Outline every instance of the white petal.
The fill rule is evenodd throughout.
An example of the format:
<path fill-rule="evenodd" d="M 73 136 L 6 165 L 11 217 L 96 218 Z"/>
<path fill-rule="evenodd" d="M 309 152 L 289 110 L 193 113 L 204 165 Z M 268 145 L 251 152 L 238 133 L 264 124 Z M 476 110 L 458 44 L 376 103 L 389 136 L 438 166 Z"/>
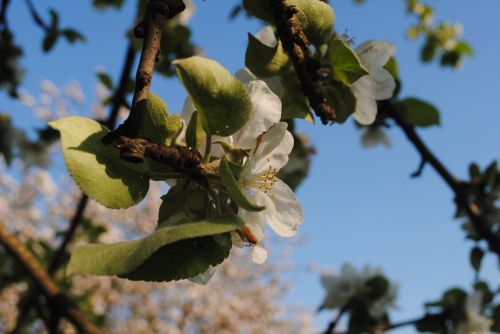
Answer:
<path fill-rule="evenodd" d="M 383 67 L 387 62 L 395 53 L 396 48 L 393 44 L 385 41 L 375 40 L 370 40 L 363 43 L 356 48 L 355 51 L 359 57 L 362 63 L 368 70 L 370 72 L 375 68 L 379 67 Z"/>
<path fill-rule="evenodd" d="M 277 95 L 272 92 L 265 82 L 258 80 L 249 82 L 246 88 L 252 102 L 252 108 L 250 118 L 243 129 L 234 135 L 233 139 L 236 146 L 248 149 L 253 148 L 258 136 L 269 129 L 274 124 L 280 122 L 282 106 L 281 101 Z"/>
<path fill-rule="evenodd" d="M 267 26 L 262 29 L 256 34 L 256 37 L 259 41 L 267 46 L 271 47 L 275 47 L 278 43 L 274 30 L 271 26 Z"/>
<path fill-rule="evenodd" d="M 252 254 L 252 261 L 258 264 L 262 264 L 267 260 L 268 254 L 263 244 L 259 243 L 253 247 Z"/>
<path fill-rule="evenodd" d="M 236 72 L 235 77 L 243 83 L 245 84 L 257 79 L 257 77 L 247 68 L 243 68 L 245 69 L 240 69 L 240 70 Z"/>
<path fill-rule="evenodd" d="M 374 83 L 375 92 L 374 90 L 374 96 L 376 100 L 385 100 L 390 98 L 393 96 L 396 85 L 395 81 L 391 74 L 386 70 L 382 68 L 372 70 L 369 77 Z"/>
<path fill-rule="evenodd" d="M 351 89 L 356 98 L 359 96 L 366 96 L 370 97 L 374 99 L 375 98 L 376 90 L 376 86 L 375 88 L 376 83 L 370 75 L 367 75 L 362 77 L 352 84 Z"/>
<path fill-rule="evenodd" d="M 191 98 L 189 96 L 185 99 L 184 103 L 183 108 L 181 115 L 181 118 L 186 124 L 189 123 L 191 116 L 195 110 L 195 107 L 193 102 Z"/>
<path fill-rule="evenodd" d="M 265 233 L 263 226 L 265 222 L 265 217 L 263 211 L 257 212 L 251 212 L 240 208 L 238 212 L 238 216 L 245 222 L 245 226 L 249 228 L 254 236 L 258 241 L 262 241 L 264 239 Z M 260 204 L 254 203 L 258 205 Z"/>
<path fill-rule="evenodd" d="M 190 281 L 197 284 L 203 285 L 207 284 L 210 279 L 212 278 L 216 271 L 216 267 L 210 265 L 208 269 L 204 272 L 199 274 L 196 276 L 189 278 L 189 282 Z"/>
<path fill-rule="evenodd" d="M 285 237 L 293 237 L 297 232 L 299 227 L 303 222 L 303 213 L 300 203 L 291 189 L 281 180 L 277 179 L 276 183 L 268 193 L 259 192 L 264 200 L 265 210 L 261 211 L 266 215 L 267 224 L 280 236 Z"/>
<path fill-rule="evenodd" d="M 269 131 L 265 133 L 257 144 L 249 159 L 248 164 L 252 174 L 255 175 L 259 174 L 270 166 L 279 170 L 288 162 L 288 157 L 293 147 L 294 142 L 293 137 L 290 132 L 287 131 L 287 123 L 281 122 L 272 127 Z"/>
<path fill-rule="evenodd" d="M 356 110 L 353 116 L 355 120 L 359 123 L 363 125 L 370 125 L 375 121 L 377 113 L 377 106 L 376 102 L 374 98 L 368 95 L 362 94 L 357 94 L 353 88 L 353 92 L 356 98 Z"/>

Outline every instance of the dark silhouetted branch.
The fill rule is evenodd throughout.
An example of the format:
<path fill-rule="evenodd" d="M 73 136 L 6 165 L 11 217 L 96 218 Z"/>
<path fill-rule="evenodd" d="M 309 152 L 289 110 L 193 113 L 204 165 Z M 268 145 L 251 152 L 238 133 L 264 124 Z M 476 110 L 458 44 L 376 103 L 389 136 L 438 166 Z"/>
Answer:
<path fill-rule="evenodd" d="M 307 49 L 309 43 L 302 29 L 301 23 L 296 16 L 297 12 L 296 8 L 287 4 L 286 0 L 269 0 L 273 9 L 276 22 L 277 33 L 283 45 L 284 49 L 290 57 L 299 80 L 304 95 L 308 98 L 310 106 L 321 120 L 323 124 L 327 124 L 336 120 L 336 111 L 327 101 L 315 87 L 313 79 L 310 74 L 307 66 L 306 57 L 304 50 Z"/>
<path fill-rule="evenodd" d="M 10 255 L 14 258 L 25 271 L 47 299 L 50 305 L 71 322 L 81 333 L 94 334 L 101 333 L 100 330 L 91 323 L 80 310 L 76 304 L 66 295 L 40 263 L 37 259 L 7 228 L 1 220 L 0 223 L 0 244 L 2 244 Z"/>

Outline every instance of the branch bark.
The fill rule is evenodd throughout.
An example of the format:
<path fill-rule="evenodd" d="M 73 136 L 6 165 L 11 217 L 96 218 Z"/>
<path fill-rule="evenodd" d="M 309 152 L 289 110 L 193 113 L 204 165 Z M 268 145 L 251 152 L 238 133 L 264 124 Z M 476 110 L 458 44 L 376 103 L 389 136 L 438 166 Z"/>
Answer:
<path fill-rule="evenodd" d="M 481 238 L 485 240 L 488 244 L 490 249 L 500 257 L 500 239 L 489 227 L 487 223 L 482 217 L 480 210 L 476 204 L 470 201 L 460 181 L 456 179 L 438 158 L 433 154 L 420 137 L 415 130 L 414 126 L 407 122 L 393 102 L 389 101 L 385 101 L 381 103 L 381 107 L 386 110 L 389 115 L 403 131 L 408 139 L 415 147 L 421 156 L 422 160 L 430 164 L 452 190 L 454 193 L 458 204 L 464 207 L 469 218 L 474 228 Z"/>
<path fill-rule="evenodd" d="M 4 246 L 7 251 L 19 264 L 40 289 L 49 302 L 51 306 L 55 308 L 73 324 L 81 333 L 94 334 L 101 333 L 99 329 L 92 324 L 79 309 L 77 306 L 62 290 L 43 267 L 37 259 L 7 228 L 1 220 L 0 222 L 0 243 Z"/>
<path fill-rule="evenodd" d="M 182 0 L 150 0 L 144 19 L 139 24 L 134 30 L 136 36 L 144 39 L 140 60 L 136 75 L 135 88 L 131 111 L 126 121 L 115 130 L 106 135 L 103 139 L 104 143 L 109 144 L 118 139 L 122 136 L 134 138 L 142 122 L 142 115 L 137 107 L 141 102 L 147 100 L 153 76 L 154 69 L 160 50 L 161 38 L 164 22 L 181 12 L 185 9 L 185 5 Z"/>
<path fill-rule="evenodd" d="M 323 124 L 327 124 L 336 120 L 336 111 L 327 101 L 325 97 L 320 94 L 314 85 L 314 81 L 309 72 L 306 61 L 307 57 L 304 51 L 308 47 L 309 43 L 302 29 L 301 23 L 296 16 L 297 10 L 294 6 L 288 5 L 286 0 L 271 0 L 270 3 L 273 9 L 276 22 L 277 32 L 285 50 L 290 57 L 299 80 L 303 93 L 308 99 L 310 105 L 317 115 L 321 120 Z"/>
<path fill-rule="evenodd" d="M 52 275 L 65 263 L 67 252 L 67 248 L 73 239 L 82 219 L 89 200 L 88 196 L 82 193 L 74 214 L 70 221 L 67 229 L 64 234 L 63 239 L 61 243 L 55 252 L 50 262 L 48 272 Z M 119 84 L 112 98 L 113 104 L 109 116 L 105 123 L 108 128 L 114 128 L 121 107 L 124 105 L 127 91 L 127 86 L 135 59 L 136 53 L 131 43 L 129 43 L 123 67 L 120 76 Z M 15 328 L 11 332 L 11 334 L 18 333 L 23 325 L 25 320 L 31 309 L 39 303 L 36 293 L 26 302 L 25 306 L 19 313 Z"/>

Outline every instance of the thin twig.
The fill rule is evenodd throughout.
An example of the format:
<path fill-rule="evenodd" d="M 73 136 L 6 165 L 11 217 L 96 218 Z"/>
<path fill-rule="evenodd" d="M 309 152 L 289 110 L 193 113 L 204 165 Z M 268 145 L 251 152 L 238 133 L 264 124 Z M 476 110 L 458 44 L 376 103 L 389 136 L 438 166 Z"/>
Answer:
<path fill-rule="evenodd" d="M 416 171 L 411 174 L 412 179 L 413 178 L 417 178 L 421 176 L 424 170 L 425 166 L 427 162 L 423 157 L 422 157 L 418 167 Z"/>
<path fill-rule="evenodd" d="M 80 310 L 76 304 L 65 294 L 33 254 L 9 231 L 2 221 L 0 221 L 0 242 L 11 256 L 15 259 L 28 275 L 40 289 L 49 302 L 51 306 L 55 308 L 69 320 L 81 333 L 96 334 L 101 331 L 91 323 Z"/>
<path fill-rule="evenodd" d="M 340 309 L 336 316 L 329 324 L 329 325 L 323 334 L 331 334 L 335 333 L 335 330 L 344 314 L 347 312 L 348 308 L 349 307 L 345 306 Z"/>
<path fill-rule="evenodd" d="M 309 72 L 306 62 L 306 55 L 304 51 L 307 47 L 309 43 L 302 29 L 301 23 L 297 17 L 297 10 L 294 6 L 288 5 L 286 0 L 271 0 L 270 3 L 273 9 L 276 22 L 277 33 L 284 49 L 290 57 L 304 94 L 308 99 L 310 105 L 324 125 L 336 120 L 336 111 L 318 91 L 314 85 L 314 81 Z"/>
<path fill-rule="evenodd" d="M 46 32 L 50 30 L 50 28 L 48 24 L 42 19 L 31 0 L 25 0 L 25 2 L 35 23 Z"/>
<path fill-rule="evenodd" d="M 11 0 L 3 0 L 1 1 L 0 16 L 0 25 L 4 26 L 1 29 L 9 27 L 8 26 L 7 15 L 7 11 L 11 2 Z"/>
<path fill-rule="evenodd" d="M 482 217 L 480 210 L 477 205 L 469 200 L 469 198 L 464 190 L 463 183 L 456 179 L 438 158 L 433 154 L 420 137 L 415 130 L 414 126 L 407 122 L 393 102 L 389 101 L 381 102 L 381 107 L 385 109 L 389 115 L 403 131 L 409 140 L 415 147 L 420 154 L 423 160 L 427 161 L 443 179 L 455 194 L 458 204 L 464 207 L 469 218 L 475 230 L 482 239 L 486 240 L 491 250 L 500 256 L 500 239 L 489 227 Z"/>
<path fill-rule="evenodd" d="M 134 138 L 142 122 L 142 115 L 139 108 L 135 108 L 140 104 L 147 100 L 153 76 L 154 69 L 160 50 L 161 38 L 164 22 L 186 9 L 183 0 L 150 0 L 144 19 L 139 24 L 135 29 L 136 34 L 144 38 L 144 40 L 136 76 L 135 88 L 131 111 L 126 121 L 115 130 L 106 135 L 103 139 L 104 143 L 109 144 L 118 139 L 122 136 Z"/>

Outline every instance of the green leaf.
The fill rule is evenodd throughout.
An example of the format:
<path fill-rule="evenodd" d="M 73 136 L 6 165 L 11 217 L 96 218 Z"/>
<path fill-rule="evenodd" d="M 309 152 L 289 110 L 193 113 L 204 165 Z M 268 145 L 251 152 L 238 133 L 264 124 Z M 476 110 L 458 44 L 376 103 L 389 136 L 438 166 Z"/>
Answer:
<path fill-rule="evenodd" d="M 13 153 L 12 150 L 14 142 L 14 133 L 9 115 L 4 114 L 0 113 L 0 155 L 4 155 L 3 156 L 7 165 L 10 165 L 13 157 Z"/>
<path fill-rule="evenodd" d="M 249 42 L 246 51 L 245 60 L 245 64 L 248 69 L 259 78 L 265 78 L 277 75 L 286 67 L 289 62 L 289 58 L 283 49 L 282 45 L 279 41 L 275 47 L 269 47 L 250 34 L 248 34 Z"/>
<path fill-rule="evenodd" d="M 292 83 L 289 83 L 284 86 L 284 92 L 282 98 L 282 113 L 281 120 L 288 120 L 296 118 L 304 119 L 314 124 L 314 117 L 309 106 L 308 102 L 301 89 L 297 81 Z"/>
<path fill-rule="evenodd" d="M 356 105 L 356 99 L 350 88 L 342 82 L 334 80 L 331 80 L 328 85 L 324 87 L 324 91 L 325 97 L 330 104 L 334 107 L 337 113 L 337 117 L 336 122 L 340 123 L 344 123 L 355 111 Z"/>
<path fill-rule="evenodd" d="M 416 98 L 408 98 L 400 102 L 403 107 L 403 112 L 404 116 L 407 121 L 415 126 L 420 127 L 426 127 L 440 124 L 440 117 L 439 112 L 434 106 L 427 102 L 420 100 Z"/>
<path fill-rule="evenodd" d="M 477 180 L 481 179 L 481 171 L 478 164 L 474 163 L 471 163 L 469 167 L 469 175 L 472 181 L 473 180 Z"/>
<path fill-rule="evenodd" d="M 491 330 L 495 332 L 500 332 L 500 304 L 494 307 L 492 311 L 492 317 L 491 317 L 494 322 L 492 326 Z"/>
<path fill-rule="evenodd" d="M 235 133 L 243 127 L 249 119 L 252 106 L 251 101 L 245 89 L 244 85 L 217 62 L 209 59 L 197 56 L 178 60 L 173 62 L 176 67 L 178 75 L 193 101 L 202 125 L 207 134 L 215 134 L 221 136 L 229 136 Z"/>
<path fill-rule="evenodd" d="M 85 41 L 85 37 L 82 34 L 75 30 L 70 28 L 68 29 L 63 29 L 61 32 L 62 35 L 66 38 L 68 42 L 73 43 L 77 41 Z"/>
<path fill-rule="evenodd" d="M 335 18 L 335 13 L 332 7 L 328 4 L 319 0 L 288 0 L 288 4 L 295 6 L 298 10 L 298 17 L 302 25 L 304 32 L 311 43 L 316 46 L 319 46 L 329 41 L 332 36 Z"/>
<path fill-rule="evenodd" d="M 399 77 L 399 67 L 396 59 L 394 58 L 396 57 L 391 57 L 383 68 L 387 70 L 393 77 L 394 79 L 398 79 Z"/>
<path fill-rule="evenodd" d="M 134 280 L 157 281 L 167 281 L 183 279 L 195 276 L 207 270 L 210 265 L 216 265 L 220 263 L 228 256 L 231 245 L 230 237 L 226 234 L 244 225 L 237 216 L 227 215 L 184 224 L 160 228 L 147 237 L 136 240 L 107 245 L 99 244 L 91 244 L 77 248 L 72 255 L 67 268 L 67 274 L 84 273 L 98 275 L 117 276 Z"/>
<path fill-rule="evenodd" d="M 273 10 L 268 0 L 243 0 L 243 7 L 247 12 L 250 15 L 260 19 L 271 24 L 275 22 L 273 14 Z"/>
<path fill-rule="evenodd" d="M 139 102 L 138 107 L 144 118 L 138 133 L 138 137 L 147 139 L 157 144 L 172 145 L 182 130 L 182 122 L 178 115 L 169 115 L 167 109 L 165 102 L 158 96 L 152 93 L 150 93 L 147 100 Z"/>
<path fill-rule="evenodd" d="M 376 301 L 384 296 L 387 292 L 389 288 L 389 282 L 384 276 L 378 275 L 369 279 L 365 284 L 365 290 L 364 288 L 365 295 L 371 302 Z"/>
<path fill-rule="evenodd" d="M 176 185 L 169 189 L 168 193 L 161 197 L 162 201 L 159 212 L 158 219 L 158 226 L 160 227 L 178 224 L 186 220 L 200 220 L 207 216 L 210 206 L 207 192 L 192 183 L 188 183 L 184 180 L 179 180 Z"/>
<path fill-rule="evenodd" d="M 306 36 L 313 45 L 319 46 L 327 42 L 332 36 L 335 17 L 335 14 L 331 6 L 320 0 L 288 0 L 287 4 L 295 7 L 298 11 L 297 15 Z M 243 5 L 245 9 L 249 14 L 258 18 L 272 25 L 276 24 L 273 14 L 273 10 L 268 0 L 244 0 Z"/>
<path fill-rule="evenodd" d="M 127 208 L 140 202 L 147 193 L 149 186 L 149 178 L 125 167 L 128 163 L 119 159 L 119 151 L 112 146 L 102 144 L 101 138 L 110 131 L 94 120 L 76 116 L 72 116 L 48 123 L 53 128 L 60 131 L 63 156 L 70 173 L 81 190 L 101 204 L 109 208 Z"/>
<path fill-rule="evenodd" d="M 112 78 L 106 73 L 104 72 L 99 72 L 98 71 L 97 76 L 102 84 L 107 88 L 110 90 L 112 90 L 114 86 Z"/>
<path fill-rule="evenodd" d="M 93 4 L 96 8 L 101 9 L 105 9 L 108 7 L 113 7 L 117 9 L 122 7 L 124 0 L 93 0 Z"/>
<path fill-rule="evenodd" d="M 46 35 L 43 40 L 43 44 L 42 47 L 44 52 L 49 52 L 53 47 L 57 41 L 59 37 L 59 32 L 50 30 Z"/>
<path fill-rule="evenodd" d="M 198 119 L 198 112 L 195 110 L 192 114 L 186 130 L 186 143 L 188 147 L 199 149 L 205 144 L 206 135 Z"/>
<path fill-rule="evenodd" d="M 342 82 L 349 87 L 359 79 L 369 73 L 363 66 L 356 53 L 342 40 L 335 40 L 330 44 L 329 55 L 332 68 L 332 72 L 334 79 Z"/>
<path fill-rule="evenodd" d="M 470 257 L 470 261 L 471 265 L 476 272 L 479 272 L 483 258 L 485 253 L 484 252 L 481 248 L 477 247 L 475 247 L 471 250 Z"/>
<path fill-rule="evenodd" d="M 248 211 L 262 211 L 265 207 L 255 205 L 251 203 L 240 189 L 227 161 L 224 157 L 220 162 L 219 169 L 220 176 L 223 184 L 226 188 L 231 199 L 240 207 Z"/>
<path fill-rule="evenodd" d="M 59 18 L 58 14 L 55 10 L 51 9 L 50 10 L 51 22 L 49 27 L 43 40 L 43 42 L 42 47 L 44 52 L 49 52 L 53 47 L 57 41 L 60 35 L 59 28 Z"/>

